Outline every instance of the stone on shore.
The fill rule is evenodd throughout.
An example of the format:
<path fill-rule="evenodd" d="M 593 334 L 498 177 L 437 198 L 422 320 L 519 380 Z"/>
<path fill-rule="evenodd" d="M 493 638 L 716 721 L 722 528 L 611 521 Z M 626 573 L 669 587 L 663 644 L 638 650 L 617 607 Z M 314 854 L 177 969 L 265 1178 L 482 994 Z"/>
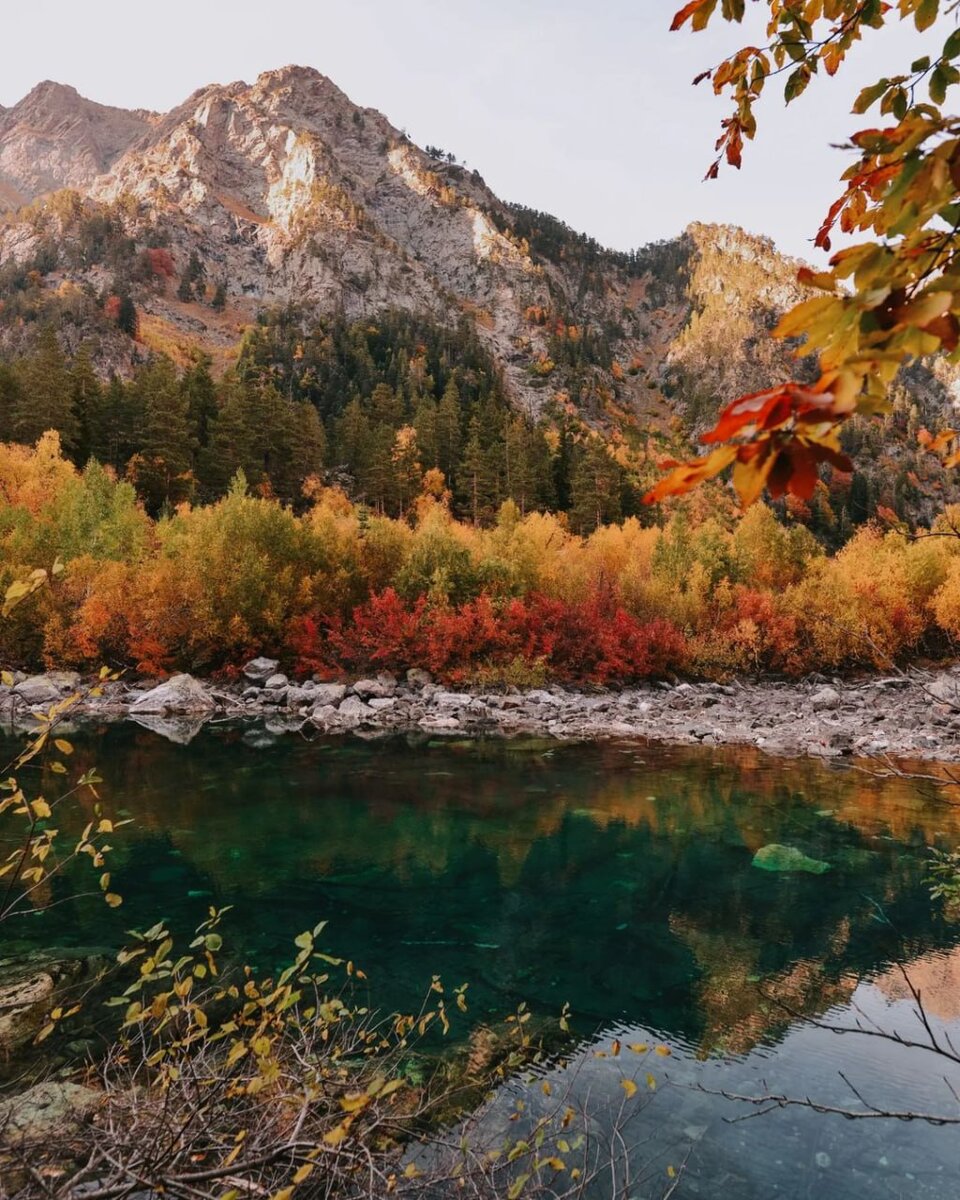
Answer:
<path fill-rule="evenodd" d="M 143 695 L 130 706 L 130 714 L 149 713 L 172 714 L 185 714 L 211 712 L 216 708 L 215 701 L 200 682 L 187 674 L 178 674 Z"/>
<path fill-rule="evenodd" d="M 243 669 L 243 676 L 252 683 L 264 685 L 270 677 L 277 673 L 279 666 L 279 661 L 263 657 L 258 657 L 247 663 Z"/>
<path fill-rule="evenodd" d="M 50 705 L 58 702 L 61 697 L 61 692 L 57 685 L 45 675 L 30 677 L 15 685 L 12 693 L 28 706 Z"/>
<path fill-rule="evenodd" d="M 89 1121 L 103 1102 L 103 1094 L 88 1087 L 67 1081 L 48 1080 L 0 1102 L 0 1148 L 17 1149 L 44 1142 L 61 1142 L 77 1135 L 81 1127 Z"/>
<path fill-rule="evenodd" d="M 813 711 L 827 711 L 836 709 L 840 707 L 842 700 L 840 693 L 834 688 L 829 686 L 820 687 L 812 696 L 810 701 Z"/>
<path fill-rule="evenodd" d="M 362 700 L 390 698 L 396 691 L 398 686 L 395 677 L 386 673 L 381 673 L 374 679 L 368 678 L 357 681 L 353 686 L 353 692 Z"/>

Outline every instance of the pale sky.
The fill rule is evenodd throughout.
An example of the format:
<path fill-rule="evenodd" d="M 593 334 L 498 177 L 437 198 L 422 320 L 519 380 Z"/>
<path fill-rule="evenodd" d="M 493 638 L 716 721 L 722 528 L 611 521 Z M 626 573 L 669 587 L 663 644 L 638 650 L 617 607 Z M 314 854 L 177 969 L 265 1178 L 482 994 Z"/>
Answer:
<path fill-rule="evenodd" d="M 829 147 L 857 126 L 848 114 L 859 87 L 918 58 L 923 39 L 900 24 L 866 39 L 850 69 L 834 79 L 815 79 L 801 101 L 784 110 L 781 85 L 773 81 L 760 112 L 758 142 L 748 147 L 742 172 L 726 171 L 718 182 L 702 183 L 726 103 L 714 97 L 709 84 L 691 87 L 691 77 L 733 48 L 760 37 L 757 28 L 717 25 L 717 32 L 669 34 L 668 25 L 681 0 L 488 0 L 482 5 L 455 0 L 169 0 L 147 5 L 124 0 L 29 0 L 4 12 L 0 37 L 0 104 L 11 106 L 41 80 L 55 79 L 102 103 L 168 110 L 205 83 L 254 79 L 259 72 L 291 63 L 313 66 L 333 79 L 356 103 L 377 108 L 421 145 L 435 143 L 477 168 L 500 198 L 547 210 L 607 245 L 624 249 L 677 234 L 692 220 L 730 222 L 772 237 L 784 251 L 816 260 L 810 244 L 824 210 L 837 194 L 845 156 Z"/>

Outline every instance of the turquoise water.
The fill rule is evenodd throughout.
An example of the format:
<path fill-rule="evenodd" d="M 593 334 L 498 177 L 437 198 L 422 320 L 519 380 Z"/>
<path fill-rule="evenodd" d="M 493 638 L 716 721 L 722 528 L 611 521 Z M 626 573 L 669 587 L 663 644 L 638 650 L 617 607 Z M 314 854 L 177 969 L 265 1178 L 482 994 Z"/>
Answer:
<path fill-rule="evenodd" d="M 106 810 L 134 822 L 117 837 L 111 868 L 124 907 L 106 912 L 97 897 L 69 899 L 23 924 L 16 936 L 45 945 L 120 945 L 125 931 L 164 917 L 182 933 L 194 928 L 210 904 L 234 906 L 223 931 L 233 952 L 266 967 L 282 963 L 296 932 L 327 919 L 326 949 L 363 967 L 375 1005 L 415 1009 L 435 973 L 450 985 L 469 982 L 470 1009 L 451 1033 L 462 1040 L 478 1022 L 497 1023 L 521 1001 L 550 1019 L 569 1003 L 584 1047 L 572 1088 L 617 1089 L 621 1066 L 591 1053 L 616 1039 L 662 1039 L 674 1053 L 654 1066 L 662 1085 L 637 1122 L 638 1154 L 689 1160 L 676 1196 L 953 1196 L 957 1193 L 960 1134 L 927 1126 L 851 1121 L 789 1111 L 730 1125 L 743 1107 L 691 1087 L 753 1093 L 763 1085 L 832 1102 L 850 1101 L 837 1069 L 856 1076 L 879 1101 L 958 1112 L 930 1057 L 810 1028 L 804 1018 L 850 1019 L 858 1007 L 882 1022 L 911 1022 L 896 963 L 906 961 L 921 982 L 932 1019 L 952 1027 L 960 1016 L 960 930 L 932 905 L 925 880 L 930 845 L 960 846 L 960 810 L 945 807 L 922 787 L 802 761 L 780 762 L 757 753 L 672 749 L 633 744 L 561 745 L 551 742 L 316 741 L 258 736 L 230 726 L 209 727 L 188 745 L 175 745 L 131 724 L 75 733 L 76 765 L 98 764 Z M 831 866 L 825 874 L 764 872 L 751 864 L 757 848 L 785 844 Z M 636 1195 L 660 1195 L 663 1182 L 656 1165 Z"/>

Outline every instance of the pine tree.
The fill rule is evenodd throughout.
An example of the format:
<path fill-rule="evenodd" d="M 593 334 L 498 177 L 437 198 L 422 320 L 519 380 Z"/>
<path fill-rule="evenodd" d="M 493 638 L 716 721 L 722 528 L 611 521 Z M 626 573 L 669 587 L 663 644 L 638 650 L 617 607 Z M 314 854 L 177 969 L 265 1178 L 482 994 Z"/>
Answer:
<path fill-rule="evenodd" d="M 581 453 L 573 473 L 571 489 L 571 523 L 576 530 L 583 534 L 591 533 L 603 524 L 619 520 L 621 515 L 621 492 L 622 470 L 610 454 L 601 438 L 591 437 Z"/>
<path fill-rule="evenodd" d="M 217 413 L 209 425 L 207 446 L 199 454 L 199 472 L 202 495 L 205 500 L 217 499 L 225 494 L 238 471 L 243 471 L 245 480 L 253 458 L 253 434 L 249 424 L 249 414 L 245 396 L 245 387 L 235 379 L 227 379 L 219 387 Z"/>
<path fill-rule="evenodd" d="M 461 452 L 461 400 L 455 377 L 451 376 L 438 407 L 436 421 L 436 464 L 443 472 L 448 481 L 453 480 Z"/>
<path fill-rule="evenodd" d="M 342 466 L 357 480 L 361 478 L 368 464 L 371 450 L 372 434 L 369 421 L 358 399 L 354 398 L 346 407 L 335 428 L 335 439 L 337 462 Z"/>
<path fill-rule="evenodd" d="M 162 356 L 141 369 L 133 382 L 133 393 L 139 409 L 141 428 L 138 450 L 127 465 L 127 473 L 143 499 L 148 511 L 156 513 L 191 496 L 194 490 L 193 459 L 196 441 L 189 414 L 189 400 L 182 390 L 173 362 Z"/>
<path fill-rule="evenodd" d="M 295 487 L 291 500 L 299 498 L 304 481 L 313 476 L 322 476 L 327 450 L 325 430 L 314 405 L 307 401 L 293 402 L 291 457 L 292 476 Z"/>
<path fill-rule="evenodd" d="M 0 362 L 0 441 L 7 441 L 11 439 L 14 419 L 14 413 L 20 401 L 20 384 L 18 376 L 12 367 Z"/>
<path fill-rule="evenodd" d="M 125 294 L 120 299 L 117 320 L 117 326 L 124 334 L 136 340 L 139 336 L 139 316 L 135 305 L 130 296 Z"/>
<path fill-rule="evenodd" d="M 466 512 L 475 525 L 487 520 L 496 509 L 498 500 L 496 470 L 489 453 L 482 443 L 479 415 L 474 414 L 469 424 L 467 439 L 456 475 L 462 512 Z"/>
<path fill-rule="evenodd" d="M 77 423 L 78 437 L 75 453 L 76 462 L 84 465 L 93 452 L 91 436 L 91 423 L 97 413 L 101 402 L 103 389 L 93 367 L 89 345 L 84 344 L 80 347 L 71 370 L 71 396 L 73 412 Z"/>
<path fill-rule="evenodd" d="M 216 385 L 210 372 L 211 360 L 208 355 L 202 355 L 195 364 L 184 372 L 181 383 L 182 390 L 187 400 L 189 421 L 195 433 L 198 447 L 202 450 L 208 443 L 211 423 L 215 420 L 217 412 Z"/>
<path fill-rule="evenodd" d="M 427 469 L 439 466 L 437 430 L 438 418 L 438 406 L 433 396 L 423 396 L 416 407 L 413 419 L 422 464 Z"/>
<path fill-rule="evenodd" d="M 111 466 L 114 470 L 120 473 L 136 449 L 139 430 L 137 407 L 122 380 L 114 374 L 105 389 L 101 388 L 98 394 L 88 399 L 87 420 L 87 429 L 89 441 L 89 453 L 100 463 Z"/>
<path fill-rule="evenodd" d="M 72 382 L 65 358 L 52 328 L 48 326 L 41 332 L 36 351 L 21 361 L 19 368 L 20 389 L 14 405 L 11 432 L 16 441 L 29 444 L 35 443 L 42 433 L 49 429 L 59 431 L 63 445 L 68 454 L 74 453 L 78 445 L 79 427 L 73 409 Z"/>

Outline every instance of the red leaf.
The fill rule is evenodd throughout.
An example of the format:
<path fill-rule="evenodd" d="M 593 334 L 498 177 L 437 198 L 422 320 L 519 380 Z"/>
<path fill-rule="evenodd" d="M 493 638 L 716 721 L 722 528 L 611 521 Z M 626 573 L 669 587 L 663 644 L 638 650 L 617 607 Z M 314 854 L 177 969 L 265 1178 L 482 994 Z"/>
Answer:
<path fill-rule="evenodd" d="M 687 4 L 674 15 L 670 28 L 671 33 L 678 30 L 706 3 L 706 0 L 690 0 Z"/>

